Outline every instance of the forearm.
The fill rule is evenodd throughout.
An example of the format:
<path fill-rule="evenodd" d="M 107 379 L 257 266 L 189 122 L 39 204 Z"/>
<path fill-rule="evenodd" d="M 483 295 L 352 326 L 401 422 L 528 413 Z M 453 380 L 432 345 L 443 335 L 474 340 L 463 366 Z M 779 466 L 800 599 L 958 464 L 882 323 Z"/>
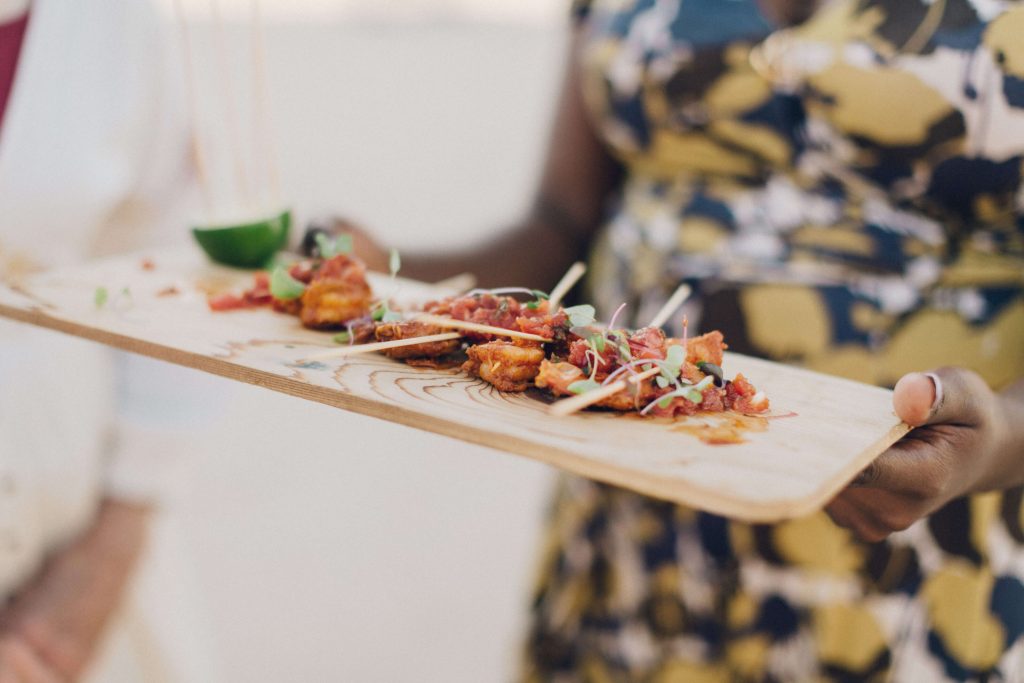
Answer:
<path fill-rule="evenodd" d="M 103 502 L 92 526 L 80 537 L 50 558 L 36 579 L 20 593 L 4 615 L 3 627 L 20 633 L 57 671 L 72 679 L 85 668 L 111 618 L 118 607 L 145 542 L 149 514 L 146 508 L 109 499 Z"/>
<path fill-rule="evenodd" d="M 450 253 L 403 254 L 402 275 L 426 281 L 437 281 L 465 272 L 474 274 L 480 287 L 517 286 L 549 290 L 572 262 L 585 254 L 587 244 L 584 239 L 574 242 L 570 234 L 561 232 L 535 215 L 521 224 L 474 249 Z"/>
<path fill-rule="evenodd" d="M 449 255 L 403 256 L 403 274 L 425 280 L 439 280 L 464 272 L 475 273 L 481 286 L 521 286 L 544 289 L 551 288 L 572 262 L 584 256 L 602 221 L 608 199 L 615 193 L 621 182 L 623 169 L 611 156 L 593 126 L 582 96 L 579 35 L 575 35 L 570 47 L 564 82 L 534 203 L 527 217 L 518 226 L 477 249 Z"/>

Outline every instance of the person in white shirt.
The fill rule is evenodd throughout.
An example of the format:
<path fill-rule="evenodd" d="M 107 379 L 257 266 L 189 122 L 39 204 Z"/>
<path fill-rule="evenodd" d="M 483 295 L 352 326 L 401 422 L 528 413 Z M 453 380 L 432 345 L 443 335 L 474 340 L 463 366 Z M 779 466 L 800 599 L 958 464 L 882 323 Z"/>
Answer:
<path fill-rule="evenodd" d="M 126 606 L 134 567 L 144 555 L 153 511 L 182 438 L 161 422 L 161 411 L 174 397 L 156 393 L 169 383 L 147 380 L 156 370 L 138 360 L 116 357 L 94 345 L 0 320 L 0 683 L 71 682 L 90 675 L 95 680 L 216 680 L 208 669 L 155 656 L 153 640 L 187 641 L 191 635 L 188 627 L 150 626 L 134 667 L 114 674 L 97 662 Z M 56 266 L 152 242 L 158 235 L 183 234 L 191 177 L 187 124 L 177 79 L 181 68 L 156 7 L 147 0 L 0 0 L 0 279 L 16 278 L 37 268 Z M 153 592 L 174 601 L 182 589 L 166 582 Z M 116 421 L 118 384 L 125 409 Z"/>

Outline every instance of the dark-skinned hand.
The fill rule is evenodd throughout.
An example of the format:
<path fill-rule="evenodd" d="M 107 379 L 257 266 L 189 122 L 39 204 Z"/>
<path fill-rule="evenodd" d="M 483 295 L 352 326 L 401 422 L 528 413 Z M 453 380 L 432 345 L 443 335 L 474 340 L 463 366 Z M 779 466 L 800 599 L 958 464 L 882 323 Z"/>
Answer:
<path fill-rule="evenodd" d="M 836 524 L 850 530 L 863 541 L 877 542 L 925 517 L 954 499 L 971 493 L 1009 488 L 1021 482 L 1024 474 L 1024 458 L 1019 451 L 1020 425 L 1011 426 L 1020 412 L 1020 401 L 994 393 L 977 374 L 961 368 L 944 368 L 930 373 L 913 373 L 905 376 L 896 384 L 893 399 L 896 414 L 914 429 L 873 462 L 827 506 L 826 511 Z"/>

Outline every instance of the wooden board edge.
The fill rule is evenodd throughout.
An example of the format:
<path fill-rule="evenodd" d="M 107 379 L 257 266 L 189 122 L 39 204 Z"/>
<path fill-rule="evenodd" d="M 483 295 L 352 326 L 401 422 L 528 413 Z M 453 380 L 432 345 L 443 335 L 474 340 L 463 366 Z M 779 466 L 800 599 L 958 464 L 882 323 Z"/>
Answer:
<path fill-rule="evenodd" d="M 438 418 L 430 418 L 401 406 L 365 399 L 311 384 L 302 384 L 304 391 L 296 390 L 295 382 L 274 374 L 251 369 L 217 357 L 186 351 L 53 317 L 44 311 L 16 308 L 0 303 L 0 316 L 103 344 L 114 348 L 272 390 L 277 392 L 482 446 L 499 452 L 506 451 L 592 479 L 685 506 L 752 523 L 770 523 L 809 514 L 819 509 L 864 467 L 905 433 L 898 425 L 812 496 L 794 500 L 780 500 L 769 503 L 755 504 L 677 479 L 670 482 L 656 476 L 610 464 L 591 461 L 574 453 L 554 448 L 545 448 L 529 441 L 507 436 L 500 447 L 495 446 L 493 433 L 467 425 Z M 387 418 L 381 416 L 381 406 L 387 409 Z"/>
<path fill-rule="evenodd" d="M 837 494 L 855 478 L 857 474 L 894 444 L 910 432 L 912 428 L 905 423 L 900 422 L 892 427 L 887 434 L 880 438 L 864 451 L 846 467 L 824 484 L 814 496 L 794 503 L 786 513 L 786 518 L 796 518 L 806 516 L 824 508 Z"/>

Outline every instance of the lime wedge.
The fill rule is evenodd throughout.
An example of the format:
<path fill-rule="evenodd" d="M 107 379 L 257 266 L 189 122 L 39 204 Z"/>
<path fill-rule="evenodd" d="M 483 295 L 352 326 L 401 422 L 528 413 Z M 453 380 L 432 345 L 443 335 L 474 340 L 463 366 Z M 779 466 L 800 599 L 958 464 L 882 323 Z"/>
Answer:
<path fill-rule="evenodd" d="M 265 266 L 274 254 L 287 244 L 291 221 L 291 210 L 287 210 L 270 218 L 253 222 L 230 225 L 208 226 L 195 226 L 192 231 L 196 240 L 209 257 L 214 261 L 226 265 L 243 268 L 257 268 Z"/>

